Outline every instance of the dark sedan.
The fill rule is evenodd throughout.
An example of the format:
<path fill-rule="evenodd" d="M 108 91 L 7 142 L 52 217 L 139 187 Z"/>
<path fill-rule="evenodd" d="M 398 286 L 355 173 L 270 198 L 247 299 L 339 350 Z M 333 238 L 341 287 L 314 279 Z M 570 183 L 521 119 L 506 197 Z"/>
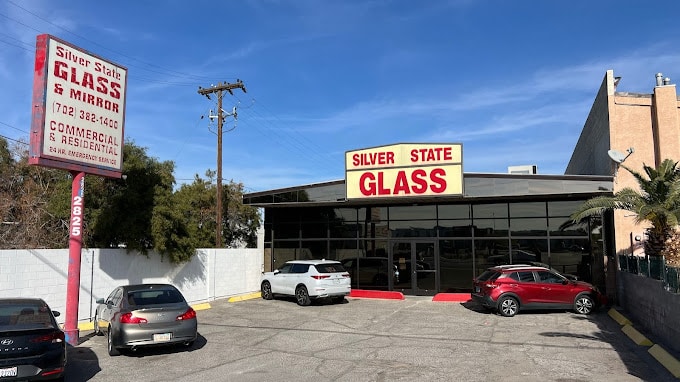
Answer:
<path fill-rule="evenodd" d="M 55 317 L 61 315 L 56 311 L 52 311 L 43 299 L 35 298 L 1 298 L 0 303 L 0 381 L 10 381 L 63 380 L 66 360 L 65 335 L 56 322 Z"/>
<path fill-rule="evenodd" d="M 142 346 L 150 346 L 179 344 L 189 347 L 193 344 L 197 336 L 197 323 L 196 312 L 188 304 L 180 291 L 170 284 L 140 284 L 136 285 L 121 286 L 114 289 L 106 299 L 98 299 L 94 323 L 94 332 L 98 335 L 106 333 L 108 338 L 108 353 L 112 356 L 118 356 L 121 350 L 128 349 L 134 350 Z"/>

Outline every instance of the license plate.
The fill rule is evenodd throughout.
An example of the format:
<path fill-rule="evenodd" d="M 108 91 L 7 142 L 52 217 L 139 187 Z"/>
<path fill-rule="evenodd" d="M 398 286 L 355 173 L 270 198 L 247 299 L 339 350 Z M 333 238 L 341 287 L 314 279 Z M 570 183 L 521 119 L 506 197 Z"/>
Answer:
<path fill-rule="evenodd" d="M 342 279 L 335 279 L 332 281 L 336 284 L 340 284 L 341 280 Z"/>
<path fill-rule="evenodd" d="M 170 333 L 163 333 L 161 334 L 153 334 L 153 341 L 156 342 L 163 342 L 170 341 L 172 337 L 172 334 Z"/>
<path fill-rule="evenodd" d="M 4 368 L 0 369 L 0 377 L 13 377 L 17 376 L 17 367 L 12 367 L 10 368 Z"/>

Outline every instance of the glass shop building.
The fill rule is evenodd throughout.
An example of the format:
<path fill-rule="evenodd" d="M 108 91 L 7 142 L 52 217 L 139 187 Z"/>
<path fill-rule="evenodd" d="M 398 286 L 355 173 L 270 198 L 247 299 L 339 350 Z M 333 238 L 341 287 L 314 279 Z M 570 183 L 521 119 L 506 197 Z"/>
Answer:
<path fill-rule="evenodd" d="M 270 271 L 293 259 L 332 259 L 341 261 L 352 275 L 352 288 L 398 291 L 408 295 L 432 295 L 442 292 L 471 292 L 472 278 L 494 265 L 532 262 L 545 264 L 561 272 L 604 286 L 603 258 L 607 241 L 601 218 L 575 225 L 570 218 L 571 213 L 584 201 L 595 196 L 612 194 L 614 176 L 588 175 L 538 175 L 533 165 L 503 174 L 463 173 L 461 143 L 401 143 L 346 152 L 345 158 L 345 179 L 341 180 L 245 194 L 243 203 L 264 208 L 265 247 L 265 271 Z"/>

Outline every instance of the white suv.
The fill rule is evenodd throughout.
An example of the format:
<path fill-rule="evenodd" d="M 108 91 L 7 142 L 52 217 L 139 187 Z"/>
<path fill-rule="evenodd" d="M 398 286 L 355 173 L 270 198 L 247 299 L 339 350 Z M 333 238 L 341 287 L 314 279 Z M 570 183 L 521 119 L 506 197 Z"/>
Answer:
<path fill-rule="evenodd" d="M 345 269 L 340 262 L 328 260 L 295 260 L 287 262 L 280 268 L 272 272 L 264 272 L 261 279 L 261 294 L 263 299 L 270 300 L 276 295 L 289 296 L 294 296 L 298 304 L 302 306 L 311 305 L 311 299 L 328 298 L 335 302 L 341 302 L 350 294 L 351 286 L 351 280 L 350 275 Z"/>

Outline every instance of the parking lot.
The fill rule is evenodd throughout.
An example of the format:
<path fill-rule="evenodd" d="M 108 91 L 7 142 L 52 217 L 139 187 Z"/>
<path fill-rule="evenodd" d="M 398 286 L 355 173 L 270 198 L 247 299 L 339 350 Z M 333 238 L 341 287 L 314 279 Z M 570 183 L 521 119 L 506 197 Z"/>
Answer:
<path fill-rule="evenodd" d="M 433 302 L 427 297 L 408 297 L 404 300 L 349 299 L 343 304 L 317 304 L 302 308 L 291 300 L 249 300 L 233 303 L 222 300 L 213 301 L 211 309 L 198 311 L 199 338 L 190 349 L 176 348 L 143 349 L 117 357 L 109 357 L 106 350 L 106 338 L 93 336 L 91 332 L 81 332 L 81 344 L 69 349 L 66 381 L 111 381 L 132 380 L 155 381 L 185 380 L 200 381 L 539 381 L 674 381 L 673 376 L 646 352 L 646 348 L 636 345 L 620 331 L 620 326 L 609 317 L 604 309 L 590 316 L 583 316 L 568 312 L 530 312 L 507 318 L 485 312 L 471 304 Z"/>

